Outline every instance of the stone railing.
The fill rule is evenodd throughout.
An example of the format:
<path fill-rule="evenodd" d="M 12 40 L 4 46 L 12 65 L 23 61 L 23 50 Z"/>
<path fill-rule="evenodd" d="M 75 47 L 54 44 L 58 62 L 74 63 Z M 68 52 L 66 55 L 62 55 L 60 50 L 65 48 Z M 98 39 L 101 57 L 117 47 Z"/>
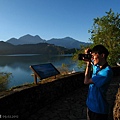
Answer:
<path fill-rule="evenodd" d="M 63 77 L 55 80 L 51 82 L 48 82 L 43 84 L 39 84 L 34 86 L 22 88 L 14 89 L 10 91 L 5 92 L 4 94 L 0 96 L 0 114 L 3 115 L 11 115 L 14 117 L 18 117 L 22 119 L 27 118 L 29 115 L 48 104 L 49 104 L 52 102 L 53 102 L 58 99 L 62 96 L 67 94 L 79 88 L 84 86 L 83 79 L 84 81 L 84 73 L 78 73 L 80 72 L 76 73 L 66 76 Z M 119 75 L 120 67 L 113 67 L 114 74 L 115 76 Z"/>

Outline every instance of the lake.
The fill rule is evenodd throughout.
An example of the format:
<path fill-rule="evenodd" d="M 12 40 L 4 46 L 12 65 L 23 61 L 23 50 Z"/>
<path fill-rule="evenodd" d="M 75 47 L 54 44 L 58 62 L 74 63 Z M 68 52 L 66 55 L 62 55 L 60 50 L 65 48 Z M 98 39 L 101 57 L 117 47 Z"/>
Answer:
<path fill-rule="evenodd" d="M 19 55 L 10 55 L 0 56 L 0 72 L 3 72 L 12 73 L 12 75 L 9 81 L 5 87 L 7 89 L 11 88 L 12 87 L 21 85 L 29 83 L 33 83 L 34 80 L 32 76 L 31 77 L 32 71 L 29 67 L 30 65 L 46 63 L 52 63 L 56 68 L 61 67 L 63 63 L 67 65 L 69 69 L 69 71 L 72 71 L 74 69 L 76 71 L 81 71 L 78 67 L 76 61 L 75 63 L 72 59 L 72 56 L 70 55 L 45 55 L 29 54 L 24 55 L 26 54 L 21 54 Z"/>

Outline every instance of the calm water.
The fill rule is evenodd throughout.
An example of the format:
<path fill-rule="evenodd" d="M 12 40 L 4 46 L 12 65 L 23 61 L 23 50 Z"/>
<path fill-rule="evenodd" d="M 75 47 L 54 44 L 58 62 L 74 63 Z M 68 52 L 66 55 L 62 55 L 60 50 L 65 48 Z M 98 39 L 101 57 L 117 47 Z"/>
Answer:
<path fill-rule="evenodd" d="M 31 75 L 32 72 L 30 68 L 29 67 L 30 65 L 37 64 L 47 63 L 49 62 L 53 64 L 56 68 L 61 67 L 62 63 L 66 64 L 71 72 L 74 68 L 75 71 L 79 71 L 81 70 L 77 67 L 77 63 L 73 62 L 72 57 L 70 56 L 53 56 L 49 55 L 45 56 L 41 55 L 34 55 L 30 54 L 32 55 L 14 55 L 4 56 L 0 56 L 0 72 L 5 72 L 12 73 L 12 77 L 11 77 L 9 82 L 8 83 L 5 87 L 7 88 L 5 89 L 8 89 L 14 86 L 17 86 L 22 85 L 28 83 L 33 83 L 34 80 L 32 76 Z"/>

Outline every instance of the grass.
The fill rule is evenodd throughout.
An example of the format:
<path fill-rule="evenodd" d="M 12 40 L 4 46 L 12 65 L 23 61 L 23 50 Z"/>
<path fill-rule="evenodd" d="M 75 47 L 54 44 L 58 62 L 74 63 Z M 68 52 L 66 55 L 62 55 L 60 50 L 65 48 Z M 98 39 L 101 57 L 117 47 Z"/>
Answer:
<path fill-rule="evenodd" d="M 0 74 L 0 91 L 6 90 L 8 88 L 6 87 L 8 82 L 9 82 L 10 78 L 12 75 L 12 73 L 8 73 L 2 72 Z"/>

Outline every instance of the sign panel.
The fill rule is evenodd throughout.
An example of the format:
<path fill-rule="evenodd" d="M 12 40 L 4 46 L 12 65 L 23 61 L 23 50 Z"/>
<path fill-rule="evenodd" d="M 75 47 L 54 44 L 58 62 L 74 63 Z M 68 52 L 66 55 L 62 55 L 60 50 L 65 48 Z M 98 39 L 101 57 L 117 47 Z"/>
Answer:
<path fill-rule="evenodd" d="M 43 79 L 53 76 L 60 74 L 60 73 L 51 63 L 47 63 L 45 64 L 31 65 L 30 67 L 40 79 Z"/>

